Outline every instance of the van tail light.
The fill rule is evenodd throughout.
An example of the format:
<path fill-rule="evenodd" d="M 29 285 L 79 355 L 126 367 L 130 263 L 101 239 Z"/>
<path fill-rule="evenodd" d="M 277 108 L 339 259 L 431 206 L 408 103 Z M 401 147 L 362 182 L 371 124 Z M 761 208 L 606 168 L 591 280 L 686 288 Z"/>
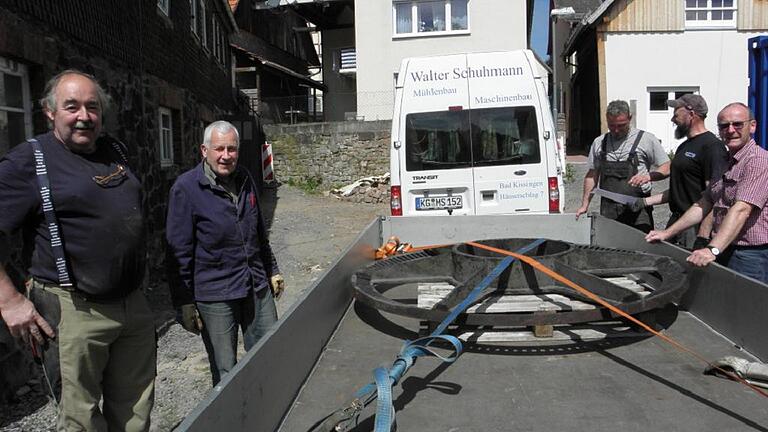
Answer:
<path fill-rule="evenodd" d="M 560 195 L 558 185 L 558 181 L 557 177 L 549 177 L 548 180 L 549 206 L 549 213 L 560 213 Z"/>
<path fill-rule="evenodd" d="M 401 195 L 401 187 L 392 185 L 390 192 L 390 198 L 391 216 L 402 216 L 403 213 Z"/>

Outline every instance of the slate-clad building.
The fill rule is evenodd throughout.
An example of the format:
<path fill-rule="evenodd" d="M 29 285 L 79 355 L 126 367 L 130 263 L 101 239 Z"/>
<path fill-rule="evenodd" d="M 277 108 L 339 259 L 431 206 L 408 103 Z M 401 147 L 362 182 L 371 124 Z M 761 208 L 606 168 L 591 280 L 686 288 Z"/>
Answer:
<path fill-rule="evenodd" d="M 217 119 L 234 116 L 245 117 L 249 112 L 247 99 L 234 88 L 232 57 L 229 40 L 237 28 L 227 0 L 85 0 L 74 2 L 51 0 L 0 0 L 0 156 L 25 139 L 49 130 L 39 102 L 46 81 L 60 71 L 73 67 L 93 74 L 111 97 L 113 108 L 104 115 L 104 131 L 120 139 L 129 147 L 129 158 L 140 176 L 145 190 L 145 208 L 148 219 L 149 273 L 163 272 L 163 235 L 167 192 L 177 175 L 199 161 L 199 145 L 205 125 Z M 20 353 L 15 350 L 4 326 L 0 325 L 0 388 L 4 393 L 28 376 L 9 364 L 17 364 Z M 22 266 L 17 264 L 10 271 L 19 275 Z"/>

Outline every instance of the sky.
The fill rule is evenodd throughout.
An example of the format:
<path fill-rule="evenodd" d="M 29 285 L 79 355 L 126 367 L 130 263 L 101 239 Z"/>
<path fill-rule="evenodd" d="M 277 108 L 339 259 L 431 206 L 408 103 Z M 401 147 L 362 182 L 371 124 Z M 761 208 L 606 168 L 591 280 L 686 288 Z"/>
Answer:
<path fill-rule="evenodd" d="M 549 20 L 548 22 L 549 4 L 550 0 L 534 0 L 534 12 L 532 28 L 532 32 L 531 49 L 539 55 L 543 60 L 548 60 L 547 48 L 548 46 Z"/>

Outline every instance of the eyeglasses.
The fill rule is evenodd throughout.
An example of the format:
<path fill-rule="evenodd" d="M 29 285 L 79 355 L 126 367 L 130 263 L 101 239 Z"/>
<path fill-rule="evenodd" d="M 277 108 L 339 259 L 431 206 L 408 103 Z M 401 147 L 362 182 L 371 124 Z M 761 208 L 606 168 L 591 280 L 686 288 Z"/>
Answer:
<path fill-rule="evenodd" d="M 718 123 L 718 128 L 721 130 L 726 130 L 733 126 L 735 130 L 740 130 L 749 122 L 743 121 L 736 121 L 734 122 L 728 122 Z"/>
<path fill-rule="evenodd" d="M 122 181 L 127 175 L 124 165 L 118 164 L 115 172 L 105 176 L 93 176 L 92 178 L 99 186 L 106 187 L 115 186 L 119 185 Z"/>

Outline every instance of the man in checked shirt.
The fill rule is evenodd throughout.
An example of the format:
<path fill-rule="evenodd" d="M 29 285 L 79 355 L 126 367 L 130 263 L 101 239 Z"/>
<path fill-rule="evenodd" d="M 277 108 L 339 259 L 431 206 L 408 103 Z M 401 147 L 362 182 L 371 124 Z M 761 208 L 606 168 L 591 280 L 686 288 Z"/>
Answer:
<path fill-rule="evenodd" d="M 711 179 L 709 186 L 699 201 L 695 204 L 673 225 L 663 231 L 652 231 L 645 237 L 648 242 L 665 240 L 701 221 L 709 211 L 713 209 L 713 237 L 706 247 L 692 252 L 687 261 L 702 268 L 715 260 L 735 271 L 768 284 L 768 152 L 757 145 L 751 135 L 757 130 L 754 115 L 746 105 L 736 102 L 725 106 L 720 112 L 717 119 L 720 136 L 728 148 L 729 156 L 728 168 L 721 177 Z"/>

